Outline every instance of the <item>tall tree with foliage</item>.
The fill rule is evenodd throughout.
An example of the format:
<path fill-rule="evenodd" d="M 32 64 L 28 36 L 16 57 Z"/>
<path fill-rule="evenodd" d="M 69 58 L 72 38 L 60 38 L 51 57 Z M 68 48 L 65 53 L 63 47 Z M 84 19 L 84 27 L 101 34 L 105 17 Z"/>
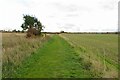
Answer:
<path fill-rule="evenodd" d="M 26 30 L 30 31 L 28 32 L 32 34 L 36 33 L 37 31 L 37 35 L 38 33 L 41 34 L 42 29 L 43 31 L 43 26 L 41 22 L 35 17 L 28 15 L 23 15 L 23 17 L 24 23 L 20 26 L 24 29 L 22 30 Z M 35 33 L 33 33 L 33 32 L 34 32 Z M 36 32 L 35 32 L 35 31 L 36 31 Z"/>

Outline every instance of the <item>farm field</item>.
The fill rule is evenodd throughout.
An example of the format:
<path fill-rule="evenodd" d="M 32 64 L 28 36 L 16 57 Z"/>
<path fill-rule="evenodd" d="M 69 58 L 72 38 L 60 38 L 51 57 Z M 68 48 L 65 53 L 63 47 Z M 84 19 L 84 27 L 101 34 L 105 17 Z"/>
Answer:
<path fill-rule="evenodd" d="M 5 33 L 2 34 L 3 38 L 3 43 L 2 41 L 3 49 L 3 78 L 7 77 L 8 78 L 12 77 L 17 78 L 102 78 L 100 77 L 109 78 L 114 78 L 118 77 L 118 38 L 117 34 L 57 34 L 49 35 L 45 37 L 41 37 L 33 38 L 29 39 L 25 38 L 25 34 Z"/>
<path fill-rule="evenodd" d="M 79 53 L 79 56 L 83 58 L 86 61 L 91 63 L 92 64 L 91 71 L 95 71 L 94 73 L 98 74 L 96 75 L 101 75 L 103 77 L 117 77 L 118 75 L 118 35 L 116 34 L 62 34 L 61 36 L 71 44 L 74 48 L 77 53 Z"/>

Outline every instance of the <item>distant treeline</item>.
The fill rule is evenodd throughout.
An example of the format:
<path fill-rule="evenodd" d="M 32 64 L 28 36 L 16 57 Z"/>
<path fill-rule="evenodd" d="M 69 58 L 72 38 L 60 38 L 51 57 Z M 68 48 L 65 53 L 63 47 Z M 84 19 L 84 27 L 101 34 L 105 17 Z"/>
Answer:
<path fill-rule="evenodd" d="M 50 34 L 59 34 L 63 33 L 70 34 L 116 34 L 120 33 L 120 32 L 67 32 L 61 31 L 59 32 L 43 32 L 41 33 Z M 0 32 L 7 33 L 26 33 L 26 31 L 25 31 L 21 30 L 23 31 L 18 30 L 14 30 L 10 31 L 0 30 Z"/>
<path fill-rule="evenodd" d="M 12 32 L 17 33 L 23 33 L 27 31 L 25 31 L 21 30 L 23 31 L 17 30 L 16 29 L 11 31 L 10 30 L 6 31 L 7 30 L 0 30 L 0 32 L 7 33 L 14 33 Z"/>
<path fill-rule="evenodd" d="M 44 32 L 42 33 L 53 34 L 59 34 L 63 33 L 70 34 L 116 34 L 120 33 L 120 32 Z"/>
<path fill-rule="evenodd" d="M 73 34 L 118 34 L 118 32 L 68 32 L 66 33 Z"/>

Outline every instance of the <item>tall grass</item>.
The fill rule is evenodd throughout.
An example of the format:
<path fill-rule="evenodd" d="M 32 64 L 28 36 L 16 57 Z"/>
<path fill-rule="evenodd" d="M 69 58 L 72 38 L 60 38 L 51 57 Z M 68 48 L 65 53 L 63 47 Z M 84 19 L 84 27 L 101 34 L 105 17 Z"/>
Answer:
<path fill-rule="evenodd" d="M 93 64 L 92 65 L 91 71 L 92 71 L 97 74 L 95 75 L 100 75 L 102 77 L 108 77 L 106 78 L 114 77 L 118 77 L 118 35 L 116 34 L 62 34 L 62 37 L 66 39 L 71 45 L 73 45 L 76 51 L 79 55 L 80 57 L 85 58 L 83 59 L 87 61 L 85 62 L 89 62 Z"/>
<path fill-rule="evenodd" d="M 47 37 L 42 37 L 30 38 L 26 38 L 24 33 L 18 33 L 20 34 L 14 33 L 3 33 L 2 36 L 3 40 L 2 45 L 3 56 L 2 61 L 3 59 L 3 63 L 2 66 L 3 64 L 2 71 L 3 77 L 10 77 L 13 72 L 14 74 L 15 70 L 15 69 L 19 68 L 19 67 L 23 60 L 26 60 L 24 59 L 30 56 L 30 55 L 34 54 L 37 49 L 40 48 L 41 45 L 44 40 L 46 40 Z"/>
<path fill-rule="evenodd" d="M 2 79 L 2 33 L 0 31 L 0 79 Z"/>

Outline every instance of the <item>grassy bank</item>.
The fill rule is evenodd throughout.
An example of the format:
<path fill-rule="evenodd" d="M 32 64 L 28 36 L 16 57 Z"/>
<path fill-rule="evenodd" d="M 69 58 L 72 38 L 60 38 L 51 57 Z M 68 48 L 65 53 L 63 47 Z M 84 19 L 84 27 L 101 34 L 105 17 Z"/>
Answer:
<path fill-rule="evenodd" d="M 15 72 L 14 70 L 19 67 L 23 60 L 30 56 L 30 55 L 34 54 L 35 51 L 39 48 L 40 48 L 40 47 L 45 40 L 47 40 L 47 36 L 46 38 L 44 37 L 28 38 L 24 37 L 27 35 L 23 33 L 3 33 L 2 36 L 2 43 L 3 49 L 2 47 L 3 55 L 2 60 L 3 62 L 2 67 L 3 65 L 2 69 L 3 73 L 2 71 L 3 77 L 11 77 L 11 74 Z"/>

